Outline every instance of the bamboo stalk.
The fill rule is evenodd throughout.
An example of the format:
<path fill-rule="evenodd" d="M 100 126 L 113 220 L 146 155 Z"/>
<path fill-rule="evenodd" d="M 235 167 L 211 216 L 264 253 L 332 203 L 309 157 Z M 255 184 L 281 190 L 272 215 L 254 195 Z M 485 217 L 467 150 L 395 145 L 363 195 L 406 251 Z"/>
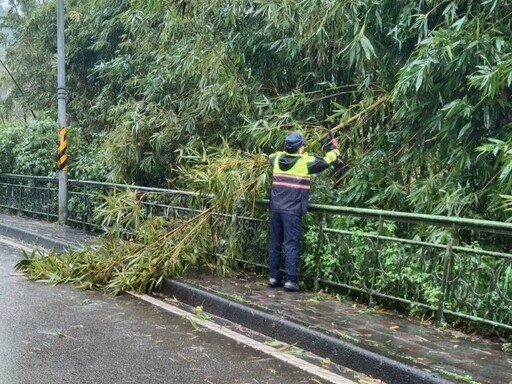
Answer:
<path fill-rule="evenodd" d="M 382 95 L 375 101 L 369 106 L 362 111 L 353 116 L 346 121 L 339 124 L 331 129 L 332 133 L 335 133 L 340 129 L 356 121 L 364 115 L 380 106 L 382 103 L 388 99 L 389 95 L 387 92 L 386 94 Z"/>

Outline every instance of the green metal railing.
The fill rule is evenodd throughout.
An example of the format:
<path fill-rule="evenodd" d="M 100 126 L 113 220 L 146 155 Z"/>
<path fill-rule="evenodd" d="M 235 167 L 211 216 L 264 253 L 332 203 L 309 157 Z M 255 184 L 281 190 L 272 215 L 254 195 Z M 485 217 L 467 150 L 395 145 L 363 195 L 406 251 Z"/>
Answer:
<path fill-rule="evenodd" d="M 302 256 L 302 273 L 315 289 L 341 289 L 366 300 L 371 305 L 377 303 L 390 303 L 431 316 L 439 326 L 446 318 L 454 321 L 458 319 L 512 331 L 512 255 L 509 250 L 512 232 L 512 224 L 500 222 L 389 211 L 310 204 Z M 137 192 L 149 214 L 176 217 L 188 217 L 210 206 L 210 197 L 191 192 L 96 182 L 69 180 L 69 224 L 89 230 L 101 230 L 101 223 L 94 220 L 94 212 L 104 201 L 102 195 L 130 189 Z M 58 217 L 56 178 L 0 174 L 0 208 L 18 213 L 55 221 Z M 237 236 L 244 240 L 244 250 L 238 261 L 262 267 L 266 266 L 268 238 L 268 223 L 267 219 L 268 201 L 260 199 L 254 212 L 237 211 L 230 215 L 223 215 L 226 223 L 237 226 Z"/>

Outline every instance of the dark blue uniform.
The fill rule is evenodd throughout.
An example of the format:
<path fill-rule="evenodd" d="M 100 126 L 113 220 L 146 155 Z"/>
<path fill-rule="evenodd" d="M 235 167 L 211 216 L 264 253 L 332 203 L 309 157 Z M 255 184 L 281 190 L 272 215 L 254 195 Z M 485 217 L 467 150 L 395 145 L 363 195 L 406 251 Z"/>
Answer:
<path fill-rule="evenodd" d="M 269 161 L 273 168 L 273 175 L 270 202 L 270 242 L 268 263 L 269 267 L 269 277 L 277 282 L 281 282 L 280 275 L 281 249 L 284 245 L 285 265 L 286 275 L 284 280 L 297 284 L 297 271 L 300 253 L 300 242 L 302 234 L 302 216 L 306 213 L 308 204 L 310 188 L 310 175 L 321 172 L 329 167 L 332 162 L 336 160 L 337 156 L 336 152 L 330 151 L 322 158 L 297 153 L 293 154 L 286 152 L 278 152 L 269 156 Z"/>

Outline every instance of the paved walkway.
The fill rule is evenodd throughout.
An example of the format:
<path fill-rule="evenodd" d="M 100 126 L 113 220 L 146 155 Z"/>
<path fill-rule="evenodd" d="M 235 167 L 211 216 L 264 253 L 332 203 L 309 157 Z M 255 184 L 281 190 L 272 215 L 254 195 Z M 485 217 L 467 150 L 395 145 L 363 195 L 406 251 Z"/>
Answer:
<path fill-rule="evenodd" d="M 337 300 L 327 295 L 310 292 L 291 293 L 267 288 L 265 277 L 243 273 L 233 278 L 223 278 L 208 276 L 186 276 L 180 281 L 166 280 L 162 293 L 194 306 L 203 305 L 205 311 L 238 323 L 286 342 L 311 351 L 352 369 L 365 372 L 388 383 L 423 383 L 512 384 L 512 354 L 504 343 L 495 343 L 477 336 L 464 334 L 452 329 L 435 328 L 428 322 L 421 322 L 383 310 L 373 310 L 356 303 Z M 47 247 L 53 245 L 59 249 L 68 246 L 76 247 L 95 239 L 90 234 L 70 228 L 35 220 L 0 214 L 0 235 L 6 235 Z"/>

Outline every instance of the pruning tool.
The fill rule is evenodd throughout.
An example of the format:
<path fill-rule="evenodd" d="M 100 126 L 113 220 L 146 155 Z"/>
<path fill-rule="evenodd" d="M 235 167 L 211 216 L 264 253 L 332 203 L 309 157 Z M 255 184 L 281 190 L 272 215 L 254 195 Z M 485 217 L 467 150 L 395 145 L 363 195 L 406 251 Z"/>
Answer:
<path fill-rule="evenodd" d="M 327 137 L 324 140 L 324 147 L 323 145 L 324 150 L 330 151 L 334 149 L 339 149 L 339 145 L 337 140 L 333 133 L 331 128 L 327 126 L 328 133 Z M 334 168 L 336 170 L 343 168 L 345 164 L 344 163 L 342 159 L 338 156 L 335 161 L 331 164 Z"/>

